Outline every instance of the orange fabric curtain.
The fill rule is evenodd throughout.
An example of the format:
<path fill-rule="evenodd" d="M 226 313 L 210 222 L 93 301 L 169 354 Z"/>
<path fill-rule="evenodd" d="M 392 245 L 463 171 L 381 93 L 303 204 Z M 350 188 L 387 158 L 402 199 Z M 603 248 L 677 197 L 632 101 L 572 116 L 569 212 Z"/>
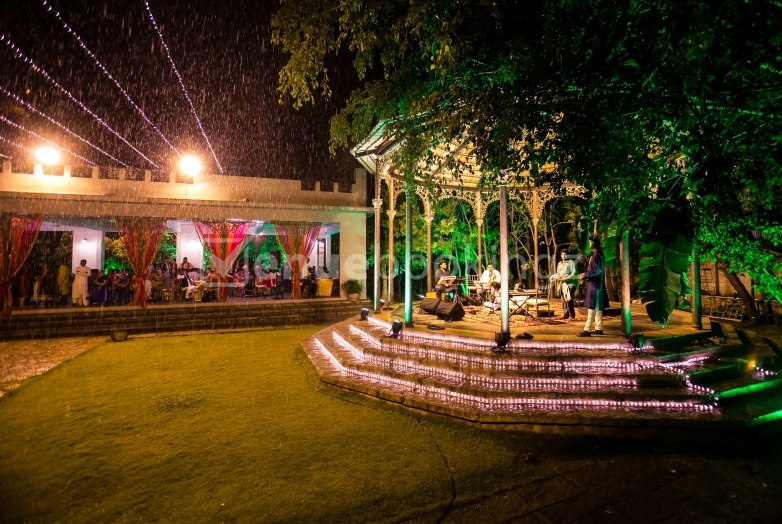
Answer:
<path fill-rule="evenodd" d="M 146 293 L 144 289 L 144 275 L 151 264 L 157 251 L 158 245 L 166 226 L 167 220 L 156 218 L 124 217 L 119 217 L 115 220 L 120 237 L 127 252 L 129 261 L 134 273 L 133 278 L 137 286 L 130 306 L 140 305 L 144 310 L 146 306 Z"/>
<path fill-rule="evenodd" d="M 245 245 L 245 237 L 251 222 L 240 222 L 220 221 L 218 222 L 194 222 L 195 228 L 202 242 L 208 249 L 211 261 L 220 277 L 220 285 L 218 289 L 218 301 L 226 301 L 228 296 L 228 273 Z"/>
<path fill-rule="evenodd" d="M 310 253 L 315 244 L 320 233 L 321 228 L 321 224 L 275 224 L 275 230 L 281 246 L 284 252 L 288 264 L 292 272 L 292 282 L 293 286 L 291 298 L 301 298 L 300 279 L 300 273 L 301 269 L 306 262 L 306 255 Z"/>
<path fill-rule="evenodd" d="M 15 217 L 8 213 L 1 213 L 0 218 L 0 303 L 3 310 L 13 307 L 13 299 L 11 291 L 11 279 L 22 267 L 34 244 L 40 229 L 43 219 L 38 217 L 27 218 Z"/>

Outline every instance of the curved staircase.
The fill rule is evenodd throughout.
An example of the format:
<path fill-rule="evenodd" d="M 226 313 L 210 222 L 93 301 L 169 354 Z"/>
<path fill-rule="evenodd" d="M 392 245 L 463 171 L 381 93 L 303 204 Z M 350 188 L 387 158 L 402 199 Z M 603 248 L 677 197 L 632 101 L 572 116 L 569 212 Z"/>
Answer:
<path fill-rule="evenodd" d="M 507 428 L 525 428 L 543 431 L 608 434 L 613 431 L 639 436 L 655 436 L 664 432 L 688 430 L 733 431 L 775 422 L 777 413 L 782 419 L 782 398 L 778 395 L 758 397 L 758 393 L 775 392 L 782 379 L 775 374 L 732 354 L 737 352 L 736 344 L 717 344 L 710 341 L 671 351 L 658 350 L 650 345 L 636 351 L 627 343 L 576 342 L 570 343 L 511 340 L 502 352 L 494 352 L 492 340 L 406 329 L 399 337 L 389 336 L 391 324 L 373 316 L 367 321 L 345 321 L 321 331 L 301 343 L 323 382 L 413 408 L 446 415 L 475 423 Z M 764 406 L 751 411 L 749 405 Z"/>

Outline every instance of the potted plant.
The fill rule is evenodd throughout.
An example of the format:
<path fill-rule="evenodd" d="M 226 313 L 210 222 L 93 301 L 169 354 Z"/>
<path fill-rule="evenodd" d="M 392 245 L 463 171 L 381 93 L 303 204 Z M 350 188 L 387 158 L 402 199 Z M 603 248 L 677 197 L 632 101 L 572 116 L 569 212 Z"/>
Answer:
<path fill-rule="evenodd" d="M 343 283 L 340 286 L 350 300 L 358 300 L 360 296 L 364 289 L 364 285 L 362 281 L 357 280 L 353 279 L 349 279 Z"/>

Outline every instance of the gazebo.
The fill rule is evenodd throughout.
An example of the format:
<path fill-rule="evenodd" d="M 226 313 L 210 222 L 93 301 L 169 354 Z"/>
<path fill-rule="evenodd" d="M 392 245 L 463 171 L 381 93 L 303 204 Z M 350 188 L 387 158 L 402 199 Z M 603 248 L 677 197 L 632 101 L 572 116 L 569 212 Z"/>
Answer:
<path fill-rule="evenodd" d="M 495 187 L 482 187 L 483 171 L 476 161 L 469 141 L 450 141 L 435 146 L 431 151 L 431 160 L 421 163 L 422 170 L 433 184 L 433 189 L 427 189 L 423 179 L 417 179 L 414 188 L 410 186 L 392 165 L 391 156 L 399 141 L 385 133 L 385 123 L 380 123 L 367 138 L 353 149 L 352 153 L 364 167 L 375 174 L 375 190 L 373 202 L 375 213 L 374 309 L 379 310 L 380 290 L 380 216 L 384 202 L 380 195 L 381 181 L 385 181 L 388 188 L 388 207 L 386 212 L 389 226 L 389 275 L 393 274 L 394 256 L 393 231 L 397 197 L 404 191 L 406 196 L 405 291 L 404 321 L 408 324 L 412 322 L 412 283 L 410 254 L 412 250 L 412 212 L 411 201 L 415 193 L 420 197 L 424 205 L 425 220 L 427 224 L 427 288 L 432 289 L 431 226 L 434 216 L 434 203 L 441 198 L 457 198 L 468 202 L 472 208 L 478 228 L 478 270 L 480 274 L 482 259 L 482 245 L 481 238 L 487 206 L 498 201 L 500 218 L 500 265 L 502 301 L 501 306 L 501 331 L 509 335 L 509 286 L 508 282 L 509 268 L 507 220 L 507 203 L 508 191 L 522 200 L 529 210 L 533 228 L 534 266 L 535 277 L 538 278 L 538 225 L 545 203 L 559 196 L 583 196 L 585 187 L 566 183 L 559 190 L 547 185 L 539 186 L 533 185 L 529 176 L 508 176 L 507 172 L 502 174 Z M 393 303 L 393 284 L 388 278 L 388 300 Z M 553 169 L 552 164 L 543 169 Z"/>

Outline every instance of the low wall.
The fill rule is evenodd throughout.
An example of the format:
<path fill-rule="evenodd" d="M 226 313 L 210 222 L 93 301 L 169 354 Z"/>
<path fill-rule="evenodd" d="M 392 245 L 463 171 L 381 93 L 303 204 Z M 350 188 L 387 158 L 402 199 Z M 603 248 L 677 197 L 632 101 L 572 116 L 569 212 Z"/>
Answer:
<path fill-rule="evenodd" d="M 55 338 L 82 336 L 108 336 L 112 330 L 124 330 L 132 334 L 208 330 L 252 329 L 264 327 L 289 327 L 307 324 L 334 323 L 358 315 L 361 308 L 370 306 L 368 301 L 353 302 L 342 299 L 315 299 L 311 300 L 288 300 L 240 303 L 228 303 L 157 305 L 145 309 L 126 307 L 75 307 L 63 309 L 14 311 L 10 316 L 0 317 L 0 340 Z"/>

